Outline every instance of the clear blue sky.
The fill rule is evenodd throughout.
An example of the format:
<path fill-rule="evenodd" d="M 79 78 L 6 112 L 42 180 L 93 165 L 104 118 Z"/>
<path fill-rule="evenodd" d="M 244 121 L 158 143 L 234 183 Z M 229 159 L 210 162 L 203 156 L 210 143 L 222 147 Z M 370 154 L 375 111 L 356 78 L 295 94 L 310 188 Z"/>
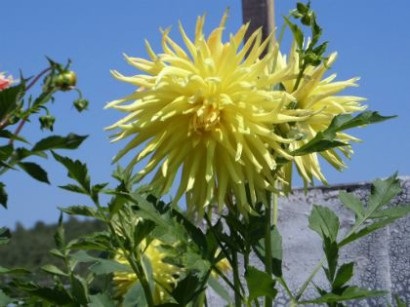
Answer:
<path fill-rule="evenodd" d="M 54 133 L 64 135 L 71 131 L 80 134 L 89 134 L 89 138 L 77 152 L 59 152 L 78 158 L 87 163 L 93 182 L 111 181 L 111 159 L 123 144 L 111 144 L 103 128 L 117 120 L 121 115 L 112 110 L 103 110 L 105 103 L 129 93 L 133 88 L 113 79 L 108 70 L 115 69 L 127 74 L 135 73 L 123 60 L 122 53 L 145 58 L 144 39 L 149 39 L 155 50 L 160 51 L 159 45 L 161 37 L 158 29 L 172 26 L 175 39 L 180 40 L 177 28 L 179 19 L 191 34 L 197 15 L 207 14 L 206 28 L 208 32 L 217 25 L 225 9 L 230 6 L 230 17 L 227 27 L 227 33 L 236 31 L 241 23 L 241 0 L 226 1 L 186 0 L 93 1 L 75 0 L 64 2 L 49 0 L 26 1 L 14 0 L 1 3 L 0 18 L 2 29 L 0 33 L 0 70 L 18 76 L 20 68 L 26 76 L 39 73 L 46 65 L 45 55 L 64 63 L 69 57 L 73 62 L 72 68 L 78 73 L 78 86 L 90 101 L 90 111 L 78 115 L 70 102 L 76 97 L 75 93 L 58 94 L 51 111 L 58 118 Z M 380 0 L 368 1 L 344 0 L 321 1 L 313 0 L 312 4 L 324 29 L 324 39 L 329 40 L 329 51 L 338 51 L 338 59 L 331 72 L 337 72 L 339 81 L 360 75 L 360 87 L 350 92 L 355 95 L 367 97 L 369 108 L 385 115 L 399 115 L 397 119 L 351 132 L 365 141 L 354 146 L 355 154 L 342 174 L 326 167 L 325 172 L 330 183 L 362 182 L 390 175 L 397 170 L 400 175 L 410 175 L 409 151 L 410 113 L 410 38 L 408 21 L 410 17 L 410 0 L 384 1 Z M 48 185 L 36 182 L 21 172 L 10 171 L 0 179 L 6 183 L 9 194 L 9 210 L 0 209 L 0 225 L 13 227 L 18 220 L 29 228 L 37 221 L 56 222 L 59 213 L 56 207 L 74 204 L 89 204 L 83 197 L 63 191 L 56 186 L 68 183 L 64 170 L 51 159 L 35 160 L 47 169 L 52 185 Z M 24 127 L 22 135 L 34 141 L 46 136 L 48 132 L 40 132 L 36 121 Z M 276 14 L 278 25 L 282 24 L 281 16 L 286 14 L 296 3 L 292 0 L 276 0 Z"/>

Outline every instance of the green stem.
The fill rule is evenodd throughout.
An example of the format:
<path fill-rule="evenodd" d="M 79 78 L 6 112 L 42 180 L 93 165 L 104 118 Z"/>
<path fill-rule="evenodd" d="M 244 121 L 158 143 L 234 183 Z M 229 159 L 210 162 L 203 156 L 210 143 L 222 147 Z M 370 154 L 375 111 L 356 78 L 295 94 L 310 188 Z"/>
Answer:
<path fill-rule="evenodd" d="M 265 218 L 266 216 L 265 223 L 265 272 L 270 276 L 272 276 L 273 271 L 272 270 L 272 251 L 271 236 L 271 232 L 272 222 L 273 222 L 275 218 L 272 219 L 273 208 L 272 206 L 271 193 L 267 191 L 267 207 L 265 213 Z M 273 302 L 271 297 L 266 295 L 265 300 L 265 307 L 271 307 Z"/>
<path fill-rule="evenodd" d="M 233 278 L 235 291 L 234 295 L 235 307 L 241 307 L 241 303 L 242 299 L 240 293 L 240 289 L 241 285 L 240 283 L 238 267 L 239 265 L 238 261 L 237 252 L 234 250 L 232 253 L 232 260 Z"/>

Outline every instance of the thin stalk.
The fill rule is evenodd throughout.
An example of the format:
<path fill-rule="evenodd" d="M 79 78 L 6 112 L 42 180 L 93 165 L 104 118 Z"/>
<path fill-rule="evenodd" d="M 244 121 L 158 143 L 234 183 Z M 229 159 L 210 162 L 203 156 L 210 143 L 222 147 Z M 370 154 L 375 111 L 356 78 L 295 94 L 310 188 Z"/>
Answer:
<path fill-rule="evenodd" d="M 273 209 L 272 204 L 271 193 L 267 191 L 267 207 L 265 213 L 265 239 L 265 272 L 270 276 L 272 276 L 273 271 L 272 270 L 272 253 L 271 234 L 271 230 L 273 218 Z M 271 297 L 266 295 L 265 300 L 265 307 L 271 307 L 273 302 Z"/>
<path fill-rule="evenodd" d="M 234 249 L 232 252 L 232 259 L 233 279 L 235 291 L 234 293 L 234 297 L 235 307 L 241 307 L 241 303 L 242 299 L 240 294 L 239 291 L 241 284 L 239 277 L 239 272 L 238 267 L 239 265 L 238 260 L 237 253 Z"/>

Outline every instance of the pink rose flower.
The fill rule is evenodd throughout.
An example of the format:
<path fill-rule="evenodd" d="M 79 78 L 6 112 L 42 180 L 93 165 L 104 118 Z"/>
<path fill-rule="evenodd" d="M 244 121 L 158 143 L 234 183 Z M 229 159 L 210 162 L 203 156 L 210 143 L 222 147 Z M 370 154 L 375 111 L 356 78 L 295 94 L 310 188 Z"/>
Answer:
<path fill-rule="evenodd" d="M 13 80 L 11 76 L 6 77 L 4 74 L 5 73 L 0 73 L 0 91 L 5 89 L 9 87 L 12 84 Z"/>

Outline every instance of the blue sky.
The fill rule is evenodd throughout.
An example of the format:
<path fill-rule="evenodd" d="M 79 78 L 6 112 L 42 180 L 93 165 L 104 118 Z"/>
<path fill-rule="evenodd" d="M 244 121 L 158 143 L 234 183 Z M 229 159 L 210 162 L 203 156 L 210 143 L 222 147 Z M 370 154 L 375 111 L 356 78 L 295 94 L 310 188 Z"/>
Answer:
<path fill-rule="evenodd" d="M 95 1 L 72 0 L 66 3 L 50 0 L 25 1 L 15 0 L 3 2 L 0 11 L 2 30 L 0 36 L 0 70 L 18 76 L 21 69 L 25 76 L 35 75 L 47 65 L 45 56 L 64 63 L 69 57 L 78 76 L 78 86 L 90 101 L 90 110 L 79 115 L 71 105 L 76 93 L 58 94 L 51 110 L 58 120 L 53 133 L 64 135 L 70 132 L 90 135 L 78 152 L 59 152 L 82 160 L 87 163 L 93 182 L 111 182 L 111 159 L 123 144 L 111 144 L 103 128 L 117 120 L 121 115 L 112 110 L 102 110 L 105 104 L 130 92 L 133 88 L 114 80 L 109 74 L 111 68 L 127 74 L 135 73 L 123 60 L 122 53 L 145 58 L 144 39 L 148 39 L 156 51 L 160 51 L 159 45 L 161 37 L 158 29 L 171 26 L 174 39 L 179 40 L 177 26 L 180 19 L 188 33 L 192 34 L 196 16 L 206 13 L 206 32 L 217 26 L 225 8 L 230 7 L 230 16 L 227 26 L 227 33 L 236 31 L 242 22 L 240 1 L 181 0 Z M 312 0 L 312 5 L 324 30 L 324 39 L 329 41 L 329 51 L 338 51 L 338 59 L 332 68 L 340 80 L 361 76 L 360 87 L 349 92 L 354 95 L 366 97 L 369 109 L 378 111 L 384 115 L 399 115 L 396 119 L 351 132 L 365 141 L 354 146 L 355 154 L 344 172 L 340 173 L 328 168 L 324 169 L 330 184 L 367 181 L 388 176 L 397 171 L 403 176 L 410 175 L 409 146 L 410 120 L 410 39 L 408 21 L 410 17 L 410 2 L 406 0 L 384 1 L 380 0 L 368 1 L 343 0 L 321 1 Z M 0 179 L 6 183 L 9 194 L 9 210 L 0 209 L 0 225 L 13 227 L 18 220 L 26 227 L 34 226 L 35 221 L 56 222 L 59 213 L 57 207 L 71 205 L 88 204 L 87 200 L 80 196 L 63 191 L 56 186 L 68 183 L 64 170 L 51 158 L 47 160 L 35 160 L 48 170 L 51 186 L 36 182 L 21 172 L 10 171 Z M 276 15 L 278 27 L 282 25 L 282 18 L 297 2 L 292 0 L 276 0 Z M 38 129 L 38 125 L 36 121 L 24 127 L 22 135 L 35 141 L 49 134 Z"/>

